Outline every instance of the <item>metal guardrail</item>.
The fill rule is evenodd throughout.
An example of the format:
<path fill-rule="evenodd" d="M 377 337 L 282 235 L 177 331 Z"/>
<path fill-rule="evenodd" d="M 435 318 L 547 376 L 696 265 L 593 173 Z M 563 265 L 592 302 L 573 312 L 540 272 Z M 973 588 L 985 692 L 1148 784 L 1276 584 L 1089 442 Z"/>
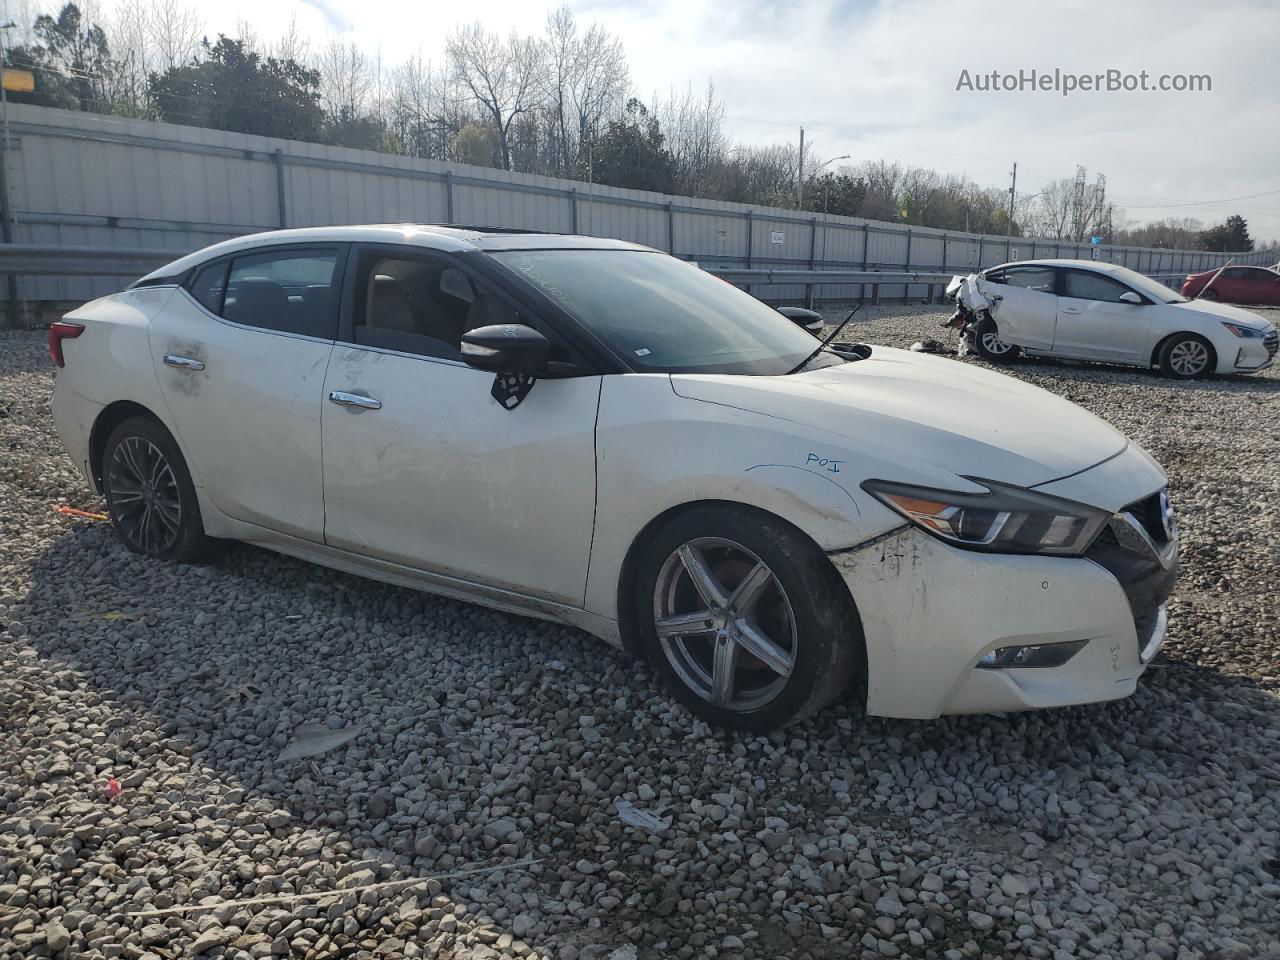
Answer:
<path fill-rule="evenodd" d="M 182 251 L 141 248 L 100 247 L 96 246 L 16 244 L 0 244 L 0 274 L 15 274 L 61 276 L 109 276 L 138 277 L 183 255 Z"/>
<path fill-rule="evenodd" d="M 717 268 L 711 267 L 708 271 L 732 283 L 748 285 L 762 284 L 767 285 L 790 284 L 806 285 L 835 283 L 840 284 L 923 284 L 930 285 L 949 282 L 956 272 L 840 270 L 749 269 Z"/>
<path fill-rule="evenodd" d="M 802 285 L 805 289 L 804 303 L 811 308 L 815 299 L 815 287 L 827 284 L 854 284 L 871 287 L 870 299 L 874 305 L 880 302 L 880 286 L 924 286 L 928 288 L 927 297 L 930 303 L 941 297 L 946 286 L 954 276 L 972 273 L 989 267 L 976 268 L 968 267 L 942 271 L 801 270 L 787 269 L 740 269 L 707 267 L 703 268 L 729 282 L 749 288 L 756 285 Z M 1187 274 L 1183 272 L 1159 272 L 1144 275 L 1175 288 Z"/>

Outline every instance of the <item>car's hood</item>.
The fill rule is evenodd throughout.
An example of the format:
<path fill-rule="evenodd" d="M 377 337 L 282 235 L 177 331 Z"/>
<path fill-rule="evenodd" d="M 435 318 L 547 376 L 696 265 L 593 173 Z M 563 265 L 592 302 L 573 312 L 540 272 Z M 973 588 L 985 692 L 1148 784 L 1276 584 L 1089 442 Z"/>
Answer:
<path fill-rule="evenodd" d="M 1252 311 L 1228 304 L 1201 299 L 1173 304 L 1180 309 L 1188 310 L 1210 315 L 1219 319 L 1261 330 L 1268 330 L 1273 326 L 1266 318 Z"/>
<path fill-rule="evenodd" d="M 1025 486 L 1044 483 L 1086 469 L 1123 451 L 1128 440 L 1110 425 L 1067 400 L 1016 379 L 951 359 L 875 346 L 870 358 L 789 376 L 769 377 L 673 374 L 672 385 L 679 396 L 728 405 L 821 429 L 849 438 L 852 450 L 873 449 L 880 455 L 924 463 L 958 476 L 971 476 Z"/>

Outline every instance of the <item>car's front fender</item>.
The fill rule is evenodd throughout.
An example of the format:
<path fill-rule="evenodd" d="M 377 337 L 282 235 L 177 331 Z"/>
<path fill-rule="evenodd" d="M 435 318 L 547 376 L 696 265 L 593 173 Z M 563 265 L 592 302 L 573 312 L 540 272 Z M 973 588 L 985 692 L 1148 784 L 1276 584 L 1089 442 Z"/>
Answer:
<path fill-rule="evenodd" d="M 902 524 L 902 520 L 860 488 L 861 481 L 877 471 L 879 460 L 851 455 L 846 438 L 733 407 L 676 396 L 666 375 L 641 374 L 605 377 L 596 434 L 597 499 L 595 528 L 586 597 L 588 611 L 616 619 L 619 577 L 630 546 L 653 519 L 681 505 L 710 501 L 741 503 L 763 510 L 792 523 L 826 551 L 848 548 Z"/>

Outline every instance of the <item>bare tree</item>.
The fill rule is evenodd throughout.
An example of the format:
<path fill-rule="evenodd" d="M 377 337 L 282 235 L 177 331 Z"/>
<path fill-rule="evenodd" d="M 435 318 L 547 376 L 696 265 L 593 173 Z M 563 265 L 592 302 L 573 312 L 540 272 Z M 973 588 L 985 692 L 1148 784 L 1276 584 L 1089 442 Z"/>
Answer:
<path fill-rule="evenodd" d="M 188 65 L 196 59 L 200 50 L 202 24 L 196 8 L 180 0 L 153 0 L 150 6 L 147 19 L 146 34 L 149 51 L 147 69 L 160 72 L 175 67 Z"/>
<path fill-rule="evenodd" d="M 299 31 L 296 15 L 290 19 L 288 29 L 270 48 L 269 55 L 280 61 L 290 60 L 302 64 L 308 61 L 310 54 L 310 40 Z"/>
<path fill-rule="evenodd" d="M 148 42 L 148 30 L 151 10 L 146 0 L 122 0 L 114 9 L 108 32 L 112 40 L 112 68 L 108 87 L 109 97 L 113 103 L 125 105 L 140 112 L 145 108 L 148 76 L 153 67 L 154 57 Z"/>
<path fill-rule="evenodd" d="M 242 16 L 237 18 L 235 28 L 235 35 L 246 52 L 261 56 L 266 52 L 253 22 Z"/>
<path fill-rule="evenodd" d="M 1173 249 L 1194 249 L 1198 246 L 1200 235 L 1205 231 L 1205 225 L 1202 221 L 1192 218 L 1168 218 L 1137 226 L 1129 226 L 1124 223 L 1123 211 L 1116 211 L 1115 218 L 1122 223 L 1111 238 L 1113 242 L 1140 246 Z"/>
<path fill-rule="evenodd" d="M 467 108 L 468 100 L 456 86 L 448 71 L 437 69 L 419 55 L 414 56 L 391 72 L 389 83 L 389 125 L 411 155 L 442 159 L 448 158 L 452 139 L 474 118 Z"/>
<path fill-rule="evenodd" d="M 895 221 L 900 219 L 899 199 L 904 172 L 900 165 L 881 160 L 863 163 L 859 168 L 859 174 L 866 180 L 868 188 L 863 208 L 863 215 L 871 219 Z"/>
<path fill-rule="evenodd" d="M 321 104 L 330 117 L 341 120 L 353 120 L 365 113 L 375 86 L 374 72 L 369 58 L 352 42 L 346 43 L 334 38 L 321 52 L 314 65 L 321 75 Z"/>
<path fill-rule="evenodd" d="M 1106 177 L 1099 174 L 1091 185 L 1087 180 L 1087 173 L 1084 167 L 1077 167 L 1076 177 L 1057 180 L 1045 186 L 1037 196 L 1033 197 L 1023 218 L 1029 233 L 1050 238 L 1080 242 L 1094 235 L 1105 235 L 1110 232 L 1107 226 L 1114 215 L 1112 206 L 1106 202 Z"/>
<path fill-rule="evenodd" d="M 684 194 L 703 195 L 712 190 L 718 170 L 724 162 L 728 147 L 727 140 L 723 130 L 724 104 L 716 95 L 714 84 L 709 81 L 704 94 L 700 96 L 694 94 L 691 84 L 680 96 L 673 91 L 665 101 L 655 104 L 654 111 L 660 120 L 675 167 L 676 189 Z"/>
<path fill-rule="evenodd" d="M 543 68 L 542 47 L 534 40 L 521 38 L 513 31 L 505 41 L 484 29 L 483 24 L 478 22 L 459 28 L 448 39 L 447 49 L 453 72 L 459 83 L 476 102 L 493 125 L 497 139 L 501 164 L 504 169 L 511 169 L 511 130 L 516 119 L 534 107 L 542 88 Z"/>
<path fill-rule="evenodd" d="M 756 202 L 779 206 L 792 206 L 795 200 L 795 184 L 798 166 L 798 148 L 793 145 L 750 146 L 738 145 L 733 151 L 731 159 L 723 172 L 724 179 L 721 191 L 723 198 L 739 202 Z"/>

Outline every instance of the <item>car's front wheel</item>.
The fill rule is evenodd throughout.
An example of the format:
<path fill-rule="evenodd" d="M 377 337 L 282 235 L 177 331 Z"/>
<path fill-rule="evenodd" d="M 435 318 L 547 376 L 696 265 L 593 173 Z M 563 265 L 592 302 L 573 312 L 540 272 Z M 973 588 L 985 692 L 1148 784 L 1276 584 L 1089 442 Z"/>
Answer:
<path fill-rule="evenodd" d="M 161 559 L 189 562 L 207 559 L 215 550 L 217 541 L 205 536 L 196 494 L 188 469 L 175 441 L 162 424 L 145 417 L 133 417 L 118 425 L 109 435 L 105 445 L 102 470 L 104 491 L 112 524 L 125 545 L 134 552 Z"/>
<path fill-rule="evenodd" d="M 689 510 L 670 521 L 646 544 L 640 557 L 634 602 L 641 641 L 676 697 L 700 717 L 722 726 L 755 731 L 771 730 L 812 714 L 836 698 L 865 668 L 860 629 L 847 590 L 819 549 L 800 532 L 771 516 L 749 508 L 708 504 Z"/>
<path fill-rule="evenodd" d="M 1012 362 L 1017 358 L 1020 352 L 1019 348 L 1000 339 L 997 325 L 989 313 L 985 313 L 974 330 L 973 341 L 975 350 L 982 359 L 992 363 L 1003 364 Z"/>
<path fill-rule="evenodd" d="M 1195 334 L 1184 333 L 1172 336 L 1162 345 L 1158 355 L 1158 367 L 1165 376 L 1177 379 L 1193 379 L 1202 376 L 1213 368 L 1214 360 L 1212 348 L 1206 339 Z"/>
<path fill-rule="evenodd" d="M 1204 291 L 1200 294 L 1199 298 L 1212 302 L 1219 302 L 1221 298 L 1219 293 L 1216 290 L 1211 289 Z"/>

